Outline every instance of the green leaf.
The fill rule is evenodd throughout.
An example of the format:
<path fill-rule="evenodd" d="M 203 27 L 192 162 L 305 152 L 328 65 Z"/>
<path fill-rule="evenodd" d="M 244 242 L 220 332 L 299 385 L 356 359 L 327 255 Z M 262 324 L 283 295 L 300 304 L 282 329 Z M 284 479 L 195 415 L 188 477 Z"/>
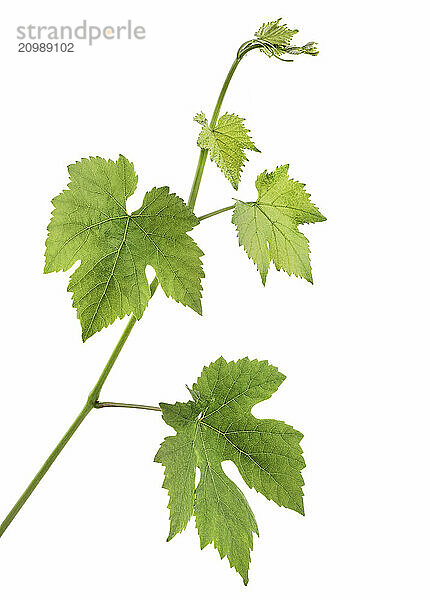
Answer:
<path fill-rule="evenodd" d="M 299 31 L 296 29 L 289 29 L 287 25 L 280 23 L 282 19 L 277 20 L 265 23 L 259 28 L 255 34 L 256 39 L 261 42 L 259 49 L 268 56 L 274 56 L 278 58 L 284 54 L 290 54 L 295 55 L 302 54 L 317 55 L 318 51 L 315 42 L 310 42 L 302 46 L 291 46 L 290 43 L 293 37 Z"/>
<path fill-rule="evenodd" d="M 271 260 L 277 269 L 303 278 L 312 283 L 308 239 L 297 229 L 300 224 L 326 221 L 324 217 L 310 200 L 310 196 L 305 190 L 305 185 L 292 179 L 288 175 L 289 165 L 279 166 L 273 173 L 262 172 L 255 180 L 259 198 L 254 202 L 237 202 L 233 213 L 232 222 L 236 225 L 239 242 L 256 265 L 264 285 Z"/>
<path fill-rule="evenodd" d="M 200 258 L 203 253 L 187 234 L 199 221 L 178 196 L 169 192 L 169 187 L 154 188 L 146 193 L 141 207 L 129 215 L 126 209 L 126 201 L 136 190 L 137 178 L 132 164 L 121 154 L 117 162 L 91 157 L 69 166 L 70 181 L 67 189 L 52 201 L 55 208 L 48 228 L 45 273 L 68 270 L 79 260 L 81 265 L 71 274 L 68 290 L 73 293 L 73 303 L 82 326 L 82 337 L 84 341 L 119 318 L 132 313 L 140 319 L 151 297 L 146 272 L 147 265 L 152 266 L 166 295 L 201 314 L 201 279 L 204 275 Z"/>
<path fill-rule="evenodd" d="M 200 113 L 194 117 L 195 121 L 203 126 L 197 141 L 199 147 L 210 151 L 210 157 L 217 165 L 231 183 L 234 189 L 238 189 L 240 178 L 244 163 L 248 160 L 245 154 L 244 150 L 250 150 L 259 152 L 252 141 L 249 135 L 249 130 L 244 127 L 244 119 L 232 114 L 227 113 L 221 116 L 216 126 L 211 128 L 204 113 Z"/>
<path fill-rule="evenodd" d="M 258 39 L 268 42 L 274 46 L 276 52 L 283 53 L 279 48 L 280 46 L 289 44 L 292 38 L 299 31 L 296 29 L 290 29 L 284 24 L 280 24 L 281 18 L 271 22 L 265 23 L 256 31 L 255 36 Z M 260 49 L 270 56 L 269 52 L 263 48 Z"/>
<path fill-rule="evenodd" d="M 254 532 L 258 534 L 256 521 L 243 493 L 224 473 L 221 462 L 229 460 L 234 462 L 246 484 L 277 504 L 304 514 L 301 470 L 305 467 L 300 444 L 302 434 L 283 422 L 271 419 L 258 419 L 250 413 L 254 405 L 271 397 L 286 377 L 266 361 L 243 359 L 228 364 L 222 357 L 204 369 L 192 389 L 193 400 L 186 403 L 160 404 L 165 422 L 176 430 L 176 436 L 165 438 L 154 460 L 165 465 L 164 487 L 169 490 L 170 526 L 169 540 L 185 528 L 194 514 L 202 548 L 212 543 L 222 557 L 227 556 L 231 566 L 238 571 L 246 585 Z M 200 472 L 200 481 L 195 488 L 196 465 Z"/>

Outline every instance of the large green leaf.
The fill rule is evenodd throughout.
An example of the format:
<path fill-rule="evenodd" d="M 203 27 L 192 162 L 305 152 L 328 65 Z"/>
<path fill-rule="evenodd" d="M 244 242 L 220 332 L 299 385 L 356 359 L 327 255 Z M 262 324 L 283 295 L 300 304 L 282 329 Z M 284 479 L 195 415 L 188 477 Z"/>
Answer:
<path fill-rule="evenodd" d="M 301 470 L 305 467 L 300 446 L 302 435 L 284 422 L 271 419 L 258 419 L 250 412 L 254 405 L 271 397 L 286 377 L 266 361 L 244 359 L 228 363 L 221 358 L 204 369 L 192 389 L 193 400 L 187 403 L 161 404 L 164 421 L 176 430 L 177 434 L 164 440 L 154 460 L 165 465 L 164 487 L 169 491 L 170 525 L 169 539 L 184 529 L 194 514 L 202 548 L 213 542 L 222 558 L 227 556 L 231 566 L 239 572 L 246 585 L 254 533 L 259 533 L 255 518 L 243 493 L 223 471 L 222 462 L 228 460 L 233 461 L 247 485 L 280 505 L 304 514 Z M 195 486 L 196 466 L 200 472 L 199 484 Z"/>
<path fill-rule="evenodd" d="M 71 274 L 68 290 L 73 293 L 73 303 L 82 326 L 82 337 L 84 341 L 96 332 L 109 325 L 116 319 L 132 313 L 139 319 L 148 304 L 150 292 L 146 271 L 148 265 L 153 267 L 162 288 L 167 295 L 201 314 L 201 279 L 204 275 L 200 259 L 202 252 L 187 233 L 199 222 L 179 197 L 169 192 L 169 187 L 154 188 L 145 194 L 141 208 L 129 214 L 126 209 L 126 201 L 136 190 L 137 180 L 133 165 L 121 155 L 117 162 L 91 157 L 69 166 L 70 181 L 67 189 L 52 201 L 55 208 L 48 228 L 45 273 L 68 270 L 79 260 L 81 265 Z"/>

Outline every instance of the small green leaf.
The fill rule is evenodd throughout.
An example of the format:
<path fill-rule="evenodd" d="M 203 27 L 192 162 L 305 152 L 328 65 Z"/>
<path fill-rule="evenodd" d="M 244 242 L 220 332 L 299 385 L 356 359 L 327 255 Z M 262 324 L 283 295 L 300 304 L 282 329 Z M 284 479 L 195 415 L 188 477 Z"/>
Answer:
<path fill-rule="evenodd" d="M 233 213 L 232 222 L 236 225 L 239 242 L 256 265 L 260 273 L 263 284 L 265 283 L 271 260 L 277 269 L 303 278 L 312 283 L 312 279 L 308 240 L 298 229 L 299 224 L 326 221 L 324 217 L 310 200 L 310 196 L 305 190 L 305 185 L 292 179 L 288 175 L 289 165 L 285 165 L 268 174 L 266 170 L 257 177 L 256 184 L 258 199 L 254 202 L 237 202 Z"/>
<path fill-rule="evenodd" d="M 260 50 L 268 56 L 274 56 L 278 58 L 284 54 L 290 54 L 295 55 L 302 54 L 317 55 L 318 51 L 315 42 L 310 42 L 302 46 L 291 46 L 290 43 L 293 37 L 299 31 L 296 29 L 289 29 L 287 25 L 281 23 L 281 18 L 271 22 L 265 23 L 259 28 L 255 34 L 257 40 L 261 42 Z"/>
<path fill-rule="evenodd" d="M 165 294 L 201 314 L 201 279 L 204 275 L 200 258 L 203 253 L 186 232 L 198 224 L 198 220 L 178 196 L 169 192 L 169 187 L 155 188 L 145 194 L 142 206 L 131 214 L 126 211 L 126 202 L 136 189 L 137 179 L 133 165 L 121 155 L 117 162 L 91 157 L 69 166 L 70 181 L 67 189 L 52 201 L 55 208 L 48 228 L 45 273 L 69 270 L 79 259 L 80 265 L 71 275 L 68 289 L 73 295 L 73 303 L 82 326 L 82 337 L 84 341 L 119 318 L 132 313 L 140 319 L 151 296 L 145 271 L 148 265 L 152 265 Z"/>
<path fill-rule="evenodd" d="M 240 178 L 244 163 L 247 159 L 244 150 L 250 150 L 259 152 L 252 141 L 249 135 L 249 130 L 243 125 L 244 119 L 232 114 L 227 113 L 221 116 L 216 126 L 211 128 L 204 113 L 199 113 L 193 119 L 203 126 L 197 141 L 199 147 L 210 151 L 210 157 L 217 165 L 231 183 L 234 189 L 238 189 Z"/>
<path fill-rule="evenodd" d="M 258 534 L 256 521 L 243 493 L 224 473 L 221 462 L 229 460 L 234 462 L 246 484 L 277 504 L 304 514 L 301 470 L 305 467 L 300 444 L 302 434 L 283 422 L 271 419 L 258 419 L 250 413 L 254 405 L 271 397 L 286 377 L 266 361 L 244 359 L 228 363 L 221 358 L 205 368 L 192 389 L 192 400 L 187 403 L 160 404 L 165 422 L 176 430 L 177 435 L 164 440 L 154 460 L 165 465 L 164 487 L 169 490 L 170 526 L 169 540 L 185 528 L 194 513 L 202 549 L 212 542 L 222 558 L 227 555 L 230 565 L 241 575 L 246 585 L 254 532 Z M 195 489 L 195 477 L 196 465 L 200 472 L 200 481 Z"/>
<path fill-rule="evenodd" d="M 271 22 L 265 23 L 256 31 L 255 36 L 258 39 L 268 42 L 276 47 L 289 44 L 292 38 L 299 31 L 296 29 L 289 29 L 287 25 L 283 24 L 280 24 L 281 18 Z M 264 51 L 263 47 L 261 51 Z"/>

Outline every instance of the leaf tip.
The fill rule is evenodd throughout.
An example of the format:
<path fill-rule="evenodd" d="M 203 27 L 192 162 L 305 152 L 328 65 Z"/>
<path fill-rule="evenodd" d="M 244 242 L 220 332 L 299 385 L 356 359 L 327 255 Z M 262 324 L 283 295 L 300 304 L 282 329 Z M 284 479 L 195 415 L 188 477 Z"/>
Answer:
<path fill-rule="evenodd" d="M 299 503 L 298 508 L 295 509 L 297 513 L 304 517 L 305 515 L 305 511 L 304 506 L 303 499 L 301 499 L 300 504 Z"/>

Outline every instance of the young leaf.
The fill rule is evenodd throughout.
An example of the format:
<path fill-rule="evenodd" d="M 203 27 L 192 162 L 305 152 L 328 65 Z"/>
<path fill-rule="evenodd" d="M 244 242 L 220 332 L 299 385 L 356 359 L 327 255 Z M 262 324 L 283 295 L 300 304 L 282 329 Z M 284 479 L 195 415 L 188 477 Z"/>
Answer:
<path fill-rule="evenodd" d="M 308 240 L 298 229 L 299 224 L 320 222 L 327 220 L 310 200 L 310 196 L 305 190 L 305 185 L 292 179 L 288 175 L 289 165 L 285 165 L 268 174 L 266 170 L 257 177 L 256 184 L 258 199 L 254 202 L 237 202 L 233 213 L 232 222 L 236 225 L 239 242 L 256 265 L 264 285 L 265 284 L 270 262 L 273 262 L 277 270 L 285 270 L 289 275 L 294 274 L 312 283 L 312 279 Z"/>
<path fill-rule="evenodd" d="M 147 305 L 151 295 L 145 271 L 149 264 L 154 268 L 161 286 L 165 294 L 201 314 L 201 279 L 204 275 L 200 258 L 203 253 L 187 234 L 199 221 L 178 196 L 169 192 L 169 187 L 155 188 L 146 193 L 141 207 L 129 215 L 126 209 L 126 201 L 136 190 L 137 178 L 132 164 L 121 154 L 117 162 L 91 157 L 69 166 L 70 181 L 67 189 L 52 201 L 55 208 L 48 228 L 45 273 L 69 270 L 79 259 L 80 265 L 71 275 L 68 290 L 73 293 L 73 303 L 82 326 L 82 337 L 84 341 L 117 319 L 133 313 L 139 320 Z"/>
<path fill-rule="evenodd" d="M 245 128 L 243 124 L 244 120 L 236 115 L 227 113 L 221 116 L 216 126 L 211 128 L 204 113 L 200 113 L 194 117 L 195 121 L 203 126 L 197 141 L 199 147 L 210 151 L 211 160 L 216 163 L 226 177 L 231 183 L 234 189 L 238 189 L 241 174 L 244 163 L 247 159 L 244 150 L 250 150 L 259 152 L 252 141 L 249 135 L 249 130 Z"/>
<path fill-rule="evenodd" d="M 222 461 L 230 460 L 234 462 L 246 484 L 277 504 L 304 514 L 301 470 L 305 467 L 300 444 L 302 434 L 283 422 L 271 419 L 258 419 L 250 413 L 254 405 L 271 397 L 286 377 L 266 361 L 243 359 L 228 364 L 222 357 L 204 369 L 192 389 L 193 400 L 186 403 L 160 404 L 165 422 L 176 430 L 176 436 L 165 438 L 154 460 L 165 465 L 165 477 L 163 485 L 169 492 L 170 526 L 169 540 L 185 528 L 192 515 L 195 515 L 202 549 L 212 542 L 222 558 L 227 555 L 230 565 L 241 575 L 246 585 L 254 532 L 258 534 L 256 521 L 243 493 L 226 475 L 222 468 Z M 200 480 L 195 490 L 195 477 L 196 465 L 200 472 Z"/>
<path fill-rule="evenodd" d="M 293 37 L 299 31 L 296 29 L 290 29 L 284 24 L 280 24 L 281 18 L 277 19 L 277 20 L 263 24 L 254 35 L 257 39 L 265 41 L 274 46 L 274 52 L 279 55 L 283 53 L 281 49 L 283 45 L 288 45 Z M 260 48 L 263 52 L 270 56 L 269 51 L 264 48 Z"/>
<path fill-rule="evenodd" d="M 259 28 L 255 34 L 257 40 L 261 42 L 260 50 L 268 56 L 274 56 L 278 58 L 284 54 L 296 55 L 301 54 L 318 55 L 318 50 L 315 42 L 310 42 L 302 46 L 291 46 L 290 43 L 293 37 L 299 31 L 296 29 L 290 29 L 284 24 L 280 24 L 281 18 L 271 22 L 265 23 Z"/>

